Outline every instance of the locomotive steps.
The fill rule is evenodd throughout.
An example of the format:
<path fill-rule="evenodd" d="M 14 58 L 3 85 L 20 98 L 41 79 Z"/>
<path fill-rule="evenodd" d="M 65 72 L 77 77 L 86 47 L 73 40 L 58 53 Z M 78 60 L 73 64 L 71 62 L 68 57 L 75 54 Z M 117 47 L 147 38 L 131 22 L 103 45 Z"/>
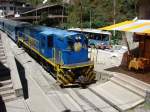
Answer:
<path fill-rule="evenodd" d="M 0 81 L 0 83 L 2 86 L 0 88 L 0 94 L 4 102 L 5 101 L 6 102 L 14 100 L 17 98 L 15 94 L 15 91 L 14 91 L 12 82 L 9 78 L 8 80 L 2 81 Z"/>
<path fill-rule="evenodd" d="M 6 56 L 4 50 L 3 43 L 2 45 L 1 35 L 0 38 L 0 63 L 7 65 L 6 64 Z"/>
<path fill-rule="evenodd" d="M 1 37 L 0 38 L 0 97 L 2 97 L 2 99 L 6 102 L 13 100 L 16 98 L 15 93 L 13 89 L 13 85 L 11 80 L 10 77 L 10 73 L 9 68 L 6 67 L 8 67 L 6 53 L 5 55 L 5 50 L 3 45 Z"/>

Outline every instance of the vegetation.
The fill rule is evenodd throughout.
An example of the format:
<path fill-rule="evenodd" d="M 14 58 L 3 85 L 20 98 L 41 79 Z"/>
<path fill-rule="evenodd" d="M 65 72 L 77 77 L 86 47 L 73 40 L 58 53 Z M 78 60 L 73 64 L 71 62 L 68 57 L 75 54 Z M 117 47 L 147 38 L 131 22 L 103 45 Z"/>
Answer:
<path fill-rule="evenodd" d="M 75 1 L 71 4 L 65 4 L 68 14 L 68 19 L 67 23 L 64 24 L 66 28 L 67 27 L 91 27 L 95 28 L 104 26 L 110 24 L 114 23 L 114 19 L 118 22 L 125 20 L 133 19 L 136 15 L 137 10 L 136 8 L 137 0 L 69 0 L 71 1 Z M 36 6 L 36 5 L 41 4 L 43 0 L 28 0 L 26 1 Z M 64 4 L 61 2 L 66 0 L 48 0 L 47 4 L 57 3 L 60 4 Z M 115 9 L 114 6 L 114 1 L 116 1 L 115 5 Z M 115 10 L 115 15 L 114 13 Z M 91 20 L 91 24 L 90 22 Z"/>
<path fill-rule="evenodd" d="M 64 3 L 61 2 L 66 0 L 48 0 L 47 4 L 55 3 L 62 4 L 66 7 L 66 10 L 68 14 L 68 18 L 66 23 L 63 23 L 63 25 L 60 25 L 66 28 L 75 27 L 86 27 L 97 28 L 108 25 L 113 24 L 115 19 L 115 23 L 126 20 L 130 20 L 134 19 L 137 15 L 137 7 L 136 9 L 137 1 L 139 0 L 70 0 L 71 3 L 68 4 Z M 34 5 L 41 4 L 43 0 L 26 0 Z M 116 40 L 115 36 L 114 38 L 113 36 L 114 40 Z"/>

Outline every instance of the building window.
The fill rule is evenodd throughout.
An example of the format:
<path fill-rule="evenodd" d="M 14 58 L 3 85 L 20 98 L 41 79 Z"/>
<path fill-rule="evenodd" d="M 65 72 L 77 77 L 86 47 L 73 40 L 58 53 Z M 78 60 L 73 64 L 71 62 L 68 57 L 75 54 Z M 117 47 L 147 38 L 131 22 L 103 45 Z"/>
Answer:
<path fill-rule="evenodd" d="M 14 7 L 10 7 L 10 10 L 14 10 Z"/>
<path fill-rule="evenodd" d="M 2 7 L 3 10 L 6 10 L 6 7 Z"/>

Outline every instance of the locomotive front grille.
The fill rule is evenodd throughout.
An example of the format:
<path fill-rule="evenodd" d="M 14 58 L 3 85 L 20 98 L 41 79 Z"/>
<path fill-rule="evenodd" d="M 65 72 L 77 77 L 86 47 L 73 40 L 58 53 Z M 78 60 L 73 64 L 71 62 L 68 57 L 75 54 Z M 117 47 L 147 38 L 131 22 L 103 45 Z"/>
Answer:
<path fill-rule="evenodd" d="M 92 65 L 90 66 L 83 67 L 79 68 L 67 69 L 63 69 L 59 70 L 64 72 L 59 72 L 57 75 L 57 81 L 63 85 L 65 86 L 67 85 L 71 85 L 72 83 L 72 85 L 76 84 L 80 85 L 81 84 L 89 84 L 94 82 L 95 80 L 96 75 L 93 69 L 94 69 L 94 66 Z"/>

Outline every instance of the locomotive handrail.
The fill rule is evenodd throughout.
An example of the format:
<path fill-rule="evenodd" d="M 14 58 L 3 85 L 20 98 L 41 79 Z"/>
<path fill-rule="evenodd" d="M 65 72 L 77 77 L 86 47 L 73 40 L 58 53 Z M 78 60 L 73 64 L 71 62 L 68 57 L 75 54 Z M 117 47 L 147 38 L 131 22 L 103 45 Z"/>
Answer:
<path fill-rule="evenodd" d="M 23 38 L 24 37 L 20 37 L 19 34 L 20 33 L 23 35 L 21 36 L 25 36 L 25 39 L 23 39 L 24 42 L 24 40 L 28 41 L 29 46 L 33 47 L 37 49 L 35 46 L 34 44 L 33 46 L 33 41 L 30 40 L 34 40 L 37 44 L 38 43 L 40 42 L 29 35 L 19 31 L 17 32 L 19 37 L 19 38 Z M 39 49 L 39 48 L 38 47 L 38 49 Z"/>
<path fill-rule="evenodd" d="M 62 57 L 62 51 L 59 51 L 60 64 L 63 65 L 64 63 Z"/>

